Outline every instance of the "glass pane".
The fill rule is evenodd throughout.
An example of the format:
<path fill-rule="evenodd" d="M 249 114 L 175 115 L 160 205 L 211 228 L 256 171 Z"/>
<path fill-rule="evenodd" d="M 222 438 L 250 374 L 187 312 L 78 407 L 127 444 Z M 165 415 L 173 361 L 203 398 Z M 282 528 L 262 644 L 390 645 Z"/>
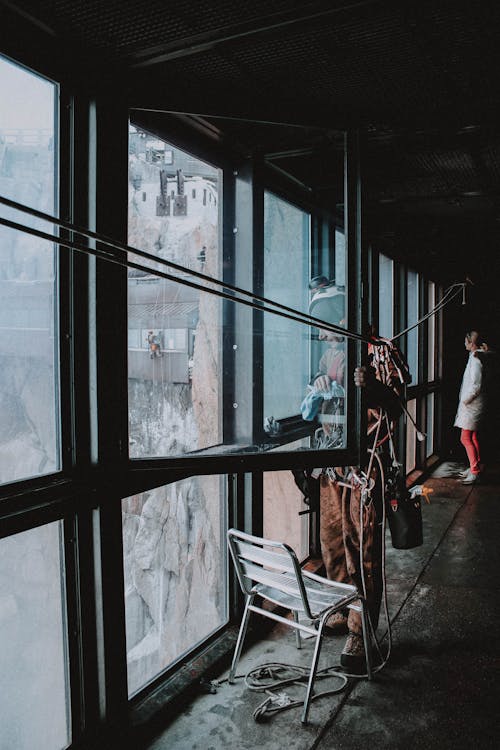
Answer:
<path fill-rule="evenodd" d="M 216 476 L 191 477 L 191 478 L 127 498 L 122 501 L 128 679 L 128 692 L 131 697 L 172 664 L 226 623 L 228 618 L 226 542 L 226 491 L 224 478 Z"/>
<path fill-rule="evenodd" d="M 390 338 L 394 335 L 393 324 L 393 308 L 394 304 L 393 289 L 393 260 L 381 254 L 379 256 L 379 327 L 378 334 L 383 337 Z"/>
<path fill-rule="evenodd" d="M 410 326 L 417 322 L 419 315 L 419 277 L 416 272 L 409 270 L 407 278 L 407 325 Z M 418 326 L 407 333 L 407 339 L 408 362 L 413 384 L 417 383 L 419 379 L 418 356 Z"/>
<path fill-rule="evenodd" d="M 435 347 L 438 354 L 437 361 L 435 366 L 436 370 L 434 376 L 436 378 L 443 378 L 443 362 L 441 354 L 442 350 L 443 332 L 443 319 L 444 317 L 441 311 L 436 317 L 435 342 Z M 438 286 L 436 289 L 436 305 L 443 299 L 444 294 L 444 290 L 442 286 Z"/>
<path fill-rule="evenodd" d="M 426 433 L 426 458 L 432 455 L 434 451 L 434 413 L 435 395 L 436 394 L 432 393 L 427 396 L 427 410 Z"/>
<path fill-rule="evenodd" d="M 175 336 L 167 329 L 151 329 L 154 335 L 161 333 L 161 357 L 154 351 L 140 348 L 145 328 L 129 335 L 129 434 L 131 457 L 180 457 L 192 454 L 217 455 L 224 453 L 248 453 L 274 450 L 286 442 L 286 429 L 274 418 L 264 419 L 264 425 L 255 423 L 255 401 L 258 397 L 252 364 L 254 340 L 251 324 L 240 325 L 249 319 L 238 315 L 241 304 L 219 298 L 209 292 L 196 292 L 196 306 L 205 324 L 194 327 L 195 343 L 191 342 L 193 330 Z M 305 416 L 296 426 L 302 427 L 304 436 L 313 435 L 317 427 L 325 421 L 337 424 L 343 421 L 344 394 L 328 390 L 323 404 L 324 393 L 317 399 L 310 386 L 311 373 L 327 375 L 342 388 L 345 345 L 342 337 L 334 336 L 330 341 L 327 330 L 319 333 L 321 351 L 306 368 L 300 358 L 292 357 L 286 365 L 289 371 L 287 399 L 294 407 L 294 414 Z M 286 319 L 282 334 L 283 349 L 289 352 L 308 351 L 312 335 L 318 338 L 318 329 Z M 226 360 L 234 365 L 234 380 L 228 379 L 225 407 L 225 432 L 222 434 L 222 389 L 225 384 L 219 345 L 224 338 L 226 345 Z M 167 281 L 169 295 L 173 299 L 185 298 L 193 291 L 181 281 Z M 263 329 L 271 330 L 279 316 L 270 311 L 263 313 Z M 314 443 L 314 448 L 341 447 L 344 439 L 341 434 L 335 444 Z M 179 363 L 187 345 L 189 356 L 184 371 Z M 162 306 L 162 301 L 149 306 L 149 314 L 153 316 L 156 306 Z M 301 443 L 293 443 L 292 450 L 303 450 Z M 158 281 L 152 272 L 150 284 Z M 138 359 L 141 354 L 146 356 L 142 364 Z M 129 284 L 129 300 L 134 296 Z M 227 364 L 224 373 L 232 372 Z M 224 317 L 218 314 L 223 309 Z"/>
<path fill-rule="evenodd" d="M 130 269 L 128 304 L 129 349 L 128 354 L 130 454 L 132 458 L 165 456 L 203 449 L 221 442 L 222 342 L 221 334 L 222 304 L 220 299 L 184 284 L 156 276 L 153 267 L 151 273 Z M 222 193 L 222 174 L 220 170 L 157 138 L 130 126 L 128 243 L 132 246 L 190 269 L 216 277 L 221 276 L 220 225 L 220 197 Z M 139 256 L 131 256 L 134 262 L 145 263 Z M 168 272 L 168 268 L 158 265 L 158 270 Z"/>
<path fill-rule="evenodd" d="M 335 227 L 335 283 L 339 286 L 346 286 L 346 254 L 345 235 L 343 231 Z"/>
<path fill-rule="evenodd" d="M 50 524 L 8 537 L 0 540 L 0 695 L 0 747 L 18 750 L 32 750 L 36 748 L 59 750 L 70 744 L 70 703 L 68 673 L 67 630 L 66 620 L 62 522 L 55 522 Z"/>
<path fill-rule="evenodd" d="M 53 245 L 24 233 L 0 225 L 0 399 L 2 410 L 0 433 L 0 483 L 51 473 L 60 468 L 58 371 L 57 360 L 58 355 L 56 253 Z M 57 87 L 52 83 L 0 57 L 0 195 L 49 214 L 57 212 L 56 195 L 57 156 L 55 147 L 57 128 L 56 117 Z M 0 216 L 27 226 L 51 232 L 46 223 L 0 205 Z"/>
<path fill-rule="evenodd" d="M 416 430 L 410 419 L 407 418 L 406 441 L 406 472 L 408 473 L 415 469 L 416 463 Z M 416 423 L 416 407 L 417 403 L 416 398 L 407 402 L 407 409 L 413 419 Z"/>
<path fill-rule="evenodd" d="M 312 327 L 267 308 L 259 317 L 244 302 L 217 296 L 221 286 L 192 275 L 197 271 L 219 279 L 223 273 L 220 239 L 220 217 L 221 171 L 142 131 L 130 127 L 129 244 L 154 256 L 148 260 L 130 251 L 129 260 L 142 266 L 138 269 L 130 269 L 128 291 L 129 452 L 132 458 L 179 457 L 194 453 L 208 455 L 272 451 L 287 443 L 286 430 L 278 423 L 285 417 L 296 417 L 302 429 L 301 437 L 313 436 L 325 409 L 309 410 L 302 426 L 299 418 L 312 374 L 317 371 L 320 354 L 311 355 L 311 341 L 319 335 Z M 305 314 L 309 308 L 310 216 L 269 193 L 266 198 L 265 296 Z M 337 394 L 334 402 L 337 422 L 343 417 L 343 401 Z M 329 448 L 343 445 L 344 436 L 337 431 L 335 444 L 322 442 L 319 447 Z M 320 334 L 322 354 L 333 347 L 333 342 Z M 181 269 L 166 267 L 155 258 L 175 262 Z M 264 393 L 261 384 L 261 352 L 264 356 Z M 337 348 L 344 350 L 344 341 L 337 341 Z M 345 301 L 343 288 L 339 298 Z"/>
<path fill-rule="evenodd" d="M 264 297 L 304 313 L 308 313 L 308 285 L 310 277 L 310 215 L 270 193 L 266 192 L 264 196 Z M 279 316 L 265 316 L 264 327 L 264 419 L 278 420 L 298 414 L 297 391 L 302 391 L 309 378 L 309 347 L 310 337 L 304 334 L 307 330 Z M 291 338 L 295 342 L 293 348 L 294 366 L 285 368 L 282 363 L 289 362 Z"/>
<path fill-rule="evenodd" d="M 435 353 L 435 336 L 436 316 L 434 315 L 428 319 L 428 360 L 427 364 L 428 372 L 428 380 L 433 382 L 435 375 L 435 363 L 434 359 Z M 432 310 L 435 306 L 436 302 L 435 293 L 435 286 L 434 282 L 428 282 L 428 311 Z"/>
<path fill-rule="evenodd" d="M 304 501 L 304 496 L 295 483 L 292 471 L 281 471 L 265 472 L 263 489 L 264 531 L 264 537 L 289 544 L 295 551 L 300 560 L 306 559 L 309 552 L 309 514 L 299 515 L 300 511 L 307 511 L 308 507 Z M 287 450 L 293 450 L 297 447 L 307 447 L 308 443 L 296 446 L 286 446 Z"/>

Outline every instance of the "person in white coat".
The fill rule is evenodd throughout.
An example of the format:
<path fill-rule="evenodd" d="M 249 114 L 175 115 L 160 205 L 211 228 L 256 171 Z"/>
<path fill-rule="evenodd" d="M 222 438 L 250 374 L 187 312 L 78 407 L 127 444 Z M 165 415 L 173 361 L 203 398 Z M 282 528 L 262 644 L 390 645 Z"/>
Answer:
<path fill-rule="evenodd" d="M 473 484 L 479 481 L 481 457 L 478 430 L 484 414 L 485 398 L 483 391 L 483 367 L 481 358 L 476 356 L 475 352 L 481 348 L 481 339 L 478 331 L 471 331 L 465 335 L 465 348 L 469 352 L 469 356 L 463 377 L 459 397 L 459 403 L 454 425 L 462 430 L 460 440 L 466 451 L 469 462 L 469 467 L 462 475 L 462 484 Z"/>

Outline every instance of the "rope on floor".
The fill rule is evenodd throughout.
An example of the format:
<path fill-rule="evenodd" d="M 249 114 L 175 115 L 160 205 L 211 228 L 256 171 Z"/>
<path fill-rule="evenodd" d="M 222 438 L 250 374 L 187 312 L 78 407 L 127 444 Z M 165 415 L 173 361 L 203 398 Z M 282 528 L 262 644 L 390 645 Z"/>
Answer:
<path fill-rule="evenodd" d="M 251 670 L 245 675 L 237 675 L 234 679 L 244 679 L 246 687 L 252 692 L 266 692 L 268 697 L 256 707 L 253 713 L 253 717 L 256 722 L 263 722 L 270 716 L 279 712 L 304 705 L 304 699 L 294 699 L 284 691 L 285 687 L 293 685 L 303 686 L 308 681 L 311 668 L 274 662 L 270 662 L 259 666 Z M 315 679 L 334 677 L 338 678 L 341 684 L 335 688 L 312 695 L 311 700 L 339 693 L 344 689 L 348 681 L 348 676 L 342 673 L 339 667 L 334 666 L 318 670 Z M 215 680 L 210 683 L 215 687 L 220 686 L 227 679 Z"/>

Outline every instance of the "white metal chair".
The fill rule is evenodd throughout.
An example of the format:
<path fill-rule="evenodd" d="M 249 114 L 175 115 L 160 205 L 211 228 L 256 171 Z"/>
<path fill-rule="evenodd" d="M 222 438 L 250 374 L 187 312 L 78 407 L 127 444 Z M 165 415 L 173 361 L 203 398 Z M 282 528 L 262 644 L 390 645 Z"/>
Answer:
<path fill-rule="evenodd" d="M 229 683 L 233 683 L 251 611 L 285 624 L 295 629 L 297 648 L 301 648 L 301 631 L 316 638 L 301 720 L 304 725 L 307 721 L 320 652 L 325 622 L 332 613 L 348 607 L 361 611 L 366 659 L 366 673 L 369 680 L 372 676 L 367 617 L 365 602 L 355 586 L 332 581 L 302 569 L 295 553 L 288 545 L 230 529 L 227 534 L 229 547 L 241 588 L 246 597 L 245 607 L 229 674 Z M 293 621 L 254 604 L 255 597 L 261 597 L 282 607 L 293 614 Z M 301 616 L 311 624 L 298 621 Z"/>

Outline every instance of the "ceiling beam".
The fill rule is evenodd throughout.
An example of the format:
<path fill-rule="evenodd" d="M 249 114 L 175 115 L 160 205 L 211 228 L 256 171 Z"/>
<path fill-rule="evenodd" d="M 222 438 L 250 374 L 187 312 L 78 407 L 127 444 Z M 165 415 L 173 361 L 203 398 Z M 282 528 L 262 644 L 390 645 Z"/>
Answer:
<path fill-rule="evenodd" d="M 11 11 L 17 14 L 51 36 L 56 37 L 56 32 L 53 28 L 42 21 L 31 13 L 30 13 L 23 8 L 19 7 L 18 3 L 14 2 L 11 0 L 0 0 L 0 4 L 3 5 Z"/>
<path fill-rule="evenodd" d="M 352 0 L 348 2 L 338 2 L 332 7 L 332 0 L 324 0 L 303 5 L 300 12 L 295 9 L 263 16 L 256 21 L 246 21 L 241 23 L 224 26 L 206 32 L 202 32 L 167 43 L 129 52 L 130 68 L 143 68 L 177 59 L 202 53 L 229 42 L 312 21 L 341 12 L 353 10 L 367 6 L 377 4 L 382 0 Z"/>

